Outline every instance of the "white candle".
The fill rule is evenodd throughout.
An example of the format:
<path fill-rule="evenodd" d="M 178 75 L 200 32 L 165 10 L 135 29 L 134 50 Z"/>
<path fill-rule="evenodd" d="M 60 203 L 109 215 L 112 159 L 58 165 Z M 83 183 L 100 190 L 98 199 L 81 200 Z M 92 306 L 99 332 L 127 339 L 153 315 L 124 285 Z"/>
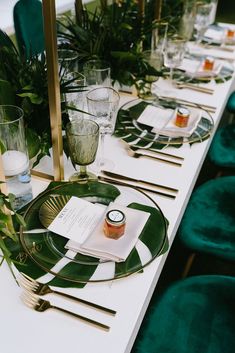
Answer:
<path fill-rule="evenodd" d="M 5 176 L 10 176 L 17 175 L 23 172 L 28 168 L 29 164 L 29 162 L 26 154 L 22 152 L 14 150 L 10 150 L 5 152 L 2 154 L 2 159 Z"/>

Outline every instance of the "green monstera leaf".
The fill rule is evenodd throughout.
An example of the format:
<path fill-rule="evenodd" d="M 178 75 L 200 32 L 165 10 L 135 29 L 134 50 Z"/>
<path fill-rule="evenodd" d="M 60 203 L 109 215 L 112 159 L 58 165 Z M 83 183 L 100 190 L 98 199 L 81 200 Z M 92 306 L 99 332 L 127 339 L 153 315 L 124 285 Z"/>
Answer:
<path fill-rule="evenodd" d="M 137 99 L 135 104 L 129 102 L 120 109 L 118 113 L 115 129 L 115 136 L 123 140 L 128 144 L 135 148 L 151 148 L 151 150 L 160 150 L 168 146 L 176 148 L 180 148 L 183 143 L 188 143 L 191 145 L 194 143 L 203 141 L 209 137 L 214 125 L 213 120 L 209 113 L 203 110 L 202 116 L 191 136 L 187 137 L 168 137 L 162 134 L 156 134 L 152 132 L 152 127 L 138 122 L 139 116 L 150 103 Z M 159 99 L 159 106 L 167 109 L 169 108 L 173 110 L 180 105 L 177 101 L 170 99 Z M 201 109 L 200 105 L 195 104 L 195 108 Z"/>
<path fill-rule="evenodd" d="M 111 262 L 113 261 L 102 262 L 97 258 L 77 253 L 72 256 L 65 247 L 68 239 L 62 236 L 53 233 L 44 228 L 39 219 L 39 212 L 41 205 L 53 195 L 57 195 L 75 196 L 83 198 L 91 202 L 107 205 L 118 198 L 125 191 L 120 190 L 115 186 L 95 181 L 82 184 L 74 182 L 53 182 L 49 185 L 48 189 L 37 197 L 24 212 L 24 217 L 26 224 L 25 228 L 21 227 L 20 238 L 16 243 L 7 242 L 15 261 L 15 266 L 21 271 L 36 279 L 49 272 L 53 278 L 48 282 L 50 285 L 62 287 L 75 287 L 82 288 L 88 281 L 96 282 L 121 278 L 136 272 L 141 272 L 145 266 L 158 256 L 167 250 L 168 246 L 167 233 L 167 221 L 158 207 L 150 198 L 135 190 L 133 192 L 141 195 L 142 199 L 148 200 L 147 204 L 143 204 L 135 202 L 126 206 L 128 207 L 144 211 L 150 214 L 149 218 L 139 237 L 139 246 L 147 247 L 149 252 L 149 257 L 146 259 L 141 258 L 136 247 L 130 253 L 126 261 L 119 263 Z M 108 272 L 100 277 L 95 276 L 97 269 L 102 266 Z"/>

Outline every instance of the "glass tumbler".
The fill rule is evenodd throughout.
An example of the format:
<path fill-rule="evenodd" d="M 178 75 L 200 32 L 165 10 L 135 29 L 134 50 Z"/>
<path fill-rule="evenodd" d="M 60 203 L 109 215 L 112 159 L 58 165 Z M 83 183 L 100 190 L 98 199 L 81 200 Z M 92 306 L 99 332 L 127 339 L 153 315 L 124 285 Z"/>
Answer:
<path fill-rule="evenodd" d="M 108 87 L 111 86 L 111 76 L 110 78 L 111 72 L 110 65 L 106 61 L 100 60 L 89 60 L 84 64 L 83 68 L 84 76 L 85 74 L 87 86 L 90 86 L 90 88 L 93 88 L 97 86 L 104 86 Z"/>
<path fill-rule="evenodd" d="M 23 110 L 16 106 L 10 105 L 0 105 L 0 142 L 3 166 L 4 174 L 5 174 L 8 192 L 13 193 L 16 198 L 13 206 L 16 211 L 29 202 L 32 198 L 32 189 L 30 183 L 31 178 L 29 168 L 29 160 L 24 127 L 23 114 L 24 116 Z"/>

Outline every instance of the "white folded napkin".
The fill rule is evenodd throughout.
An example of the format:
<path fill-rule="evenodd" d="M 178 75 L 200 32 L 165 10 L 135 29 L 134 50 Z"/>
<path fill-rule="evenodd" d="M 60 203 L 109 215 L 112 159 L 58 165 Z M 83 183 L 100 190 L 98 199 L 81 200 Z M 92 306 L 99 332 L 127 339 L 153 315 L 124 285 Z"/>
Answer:
<path fill-rule="evenodd" d="M 175 125 L 176 111 L 176 109 L 173 113 L 167 123 L 164 127 L 163 129 L 159 130 L 155 128 L 152 131 L 156 133 L 160 133 L 163 135 L 170 137 L 187 137 L 191 136 L 195 129 L 196 129 L 197 125 L 201 118 L 201 111 L 197 109 L 191 108 L 188 110 L 190 111 L 190 115 L 188 123 L 189 124 L 185 127 L 178 127 Z"/>
<path fill-rule="evenodd" d="M 131 251 L 134 247 L 150 215 L 150 214 L 146 212 L 125 207 L 119 204 L 115 203 L 111 203 L 105 211 L 105 213 L 112 209 L 118 209 L 125 213 L 126 219 L 126 226 L 124 235 L 117 239 L 112 239 L 105 236 L 103 230 L 104 220 L 104 216 L 93 231 L 87 239 L 81 244 L 73 240 L 69 240 L 65 247 L 69 249 L 86 255 L 93 256 L 97 257 L 103 260 L 109 260 L 117 262 L 121 262 L 126 260 Z"/>
<path fill-rule="evenodd" d="M 190 59 L 185 58 L 182 63 L 178 68 L 185 71 L 189 76 L 198 77 L 209 77 L 218 75 L 222 67 L 222 64 L 218 61 L 216 60 L 214 64 L 213 70 L 204 70 L 203 67 L 203 62 L 201 61 Z"/>
<path fill-rule="evenodd" d="M 235 44 L 235 37 L 227 37 L 226 34 L 228 29 L 233 29 L 234 31 L 234 26 L 225 26 L 227 27 L 208 28 L 204 35 L 204 40 L 208 39 L 208 40 L 218 44 L 225 43 Z"/>
<path fill-rule="evenodd" d="M 225 30 L 221 28 L 221 29 L 212 28 L 208 28 L 204 34 L 204 37 L 208 38 L 217 42 L 222 42 L 224 38 L 225 34 Z"/>
<path fill-rule="evenodd" d="M 50 231 L 68 238 L 69 241 L 66 243 L 65 248 L 78 252 L 105 260 L 110 260 L 118 262 L 125 261 L 128 256 L 135 245 L 141 232 L 145 225 L 148 219 L 150 214 L 146 212 L 129 208 L 116 203 L 111 203 L 108 207 L 98 204 L 94 204 L 83 199 L 73 196 L 70 199 L 51 223 L 48 228 Z M 106 213 L 112 209 L 118 209 L 123 211 L 126 217 L 126 226 L 124 235 L 118 239 L 110 239 L 104 235 L 103 228 Z"/>
<path fill-rule="evenodd" d="M 171 137 L 189 137 L 193 132 L 196 128 L 199 121 L 201 117 L 201 111 L 195 108 L 189 108 L 190 114 L 189 121 L 187 127 L 181 128 L 176 126 L 174 122 L 176 115 L 176 110 L 170 109 L 166 109 L 159 107 L 148 105 L 139 117 L 137 121 L 146 125 L 153 127 L 152 132 L 160 134 Z"/>
<path fill-rule="evenodd" d="M 211 48 L 206 48 L 202 46 L 196 46 L 194 43 L 190 42 L 188 43 L 188 47 L 190 54 L 200 57 L 205 56 L 203 57 L 210 56 L 223 60 L 225 60 L 224 62 L 224 64 L 226 60 L 235 60 L 235 56 L 234 51 L 222 51 L 221 48 L 223 47 L 217 48 L 215 46 Z M 231 46 L 227 46 L 232 49 L 234 48 Z"/>

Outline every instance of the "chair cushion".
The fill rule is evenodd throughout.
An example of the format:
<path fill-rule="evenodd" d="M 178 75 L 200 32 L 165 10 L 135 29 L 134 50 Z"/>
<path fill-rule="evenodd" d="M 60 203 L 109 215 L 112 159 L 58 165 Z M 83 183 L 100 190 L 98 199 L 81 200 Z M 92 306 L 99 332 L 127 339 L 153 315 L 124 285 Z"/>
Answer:
<path fill-rule="evenodd" d="M 235 113 L 235 90 L 230 96 L 227 103 L 226 108 L 230 113 Z"/>
<path fill-rule="evenodd" d="M 168 289 L 153 308 L 148 316 L 146 322 L 142 327 L 135 343 L 133 353 L 233 353 L 235 345 L 235 284 L 235 278 L 224 276 L 196 276 L 177 282 Z"/>
<path fill-rule="evenodd" d="M 235 261 L 235 180 L 235 176 L 226 176 L 206 182 L 195 190 L 191 197 L 181 223 L 178 234 L 181 240 L 185 245 L 193 250 L 212 254 L 224 259 Z"/>
<path fill-rule="evenodd" d="M 235 168 L 235 124 L 231 124 L 219 129 L 216 133 L 212 142 L 208 155 L 210 159 L 214 164 L 218 166 L 231 168 Z"/>
<path fill-rule="evenodd" d="M 37 0 L 19 0 L 15 5 L 13 11 L 14 24 L 17 42 L 20 52 L 28 58 L 36 54 L 39 54 L 43 52 L 45 46 L 44 41 L 43 18 L 42 9 L 42 5 L 41 1 Z"/>

